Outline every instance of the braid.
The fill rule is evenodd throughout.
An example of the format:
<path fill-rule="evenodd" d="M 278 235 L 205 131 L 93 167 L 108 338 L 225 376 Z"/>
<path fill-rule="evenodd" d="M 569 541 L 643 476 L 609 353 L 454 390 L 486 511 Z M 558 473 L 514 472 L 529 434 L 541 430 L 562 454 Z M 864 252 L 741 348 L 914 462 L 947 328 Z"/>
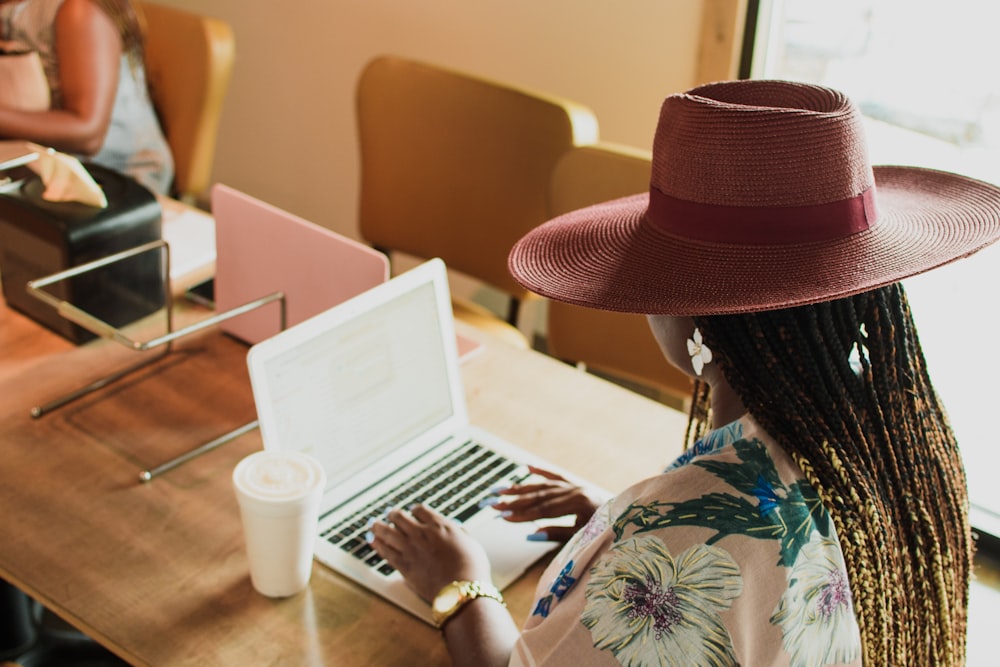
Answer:
<path fill-rule="evenodd" d="M 710 388 L 708 384 L 700 380 L 695 380 L 691 404 L 689 410 L 689 416 L 684 438 L 685 450 L 692 443 L 703 437 L 708 430 L 708 425 L 710 421 Z"/>
<path fill-rule="evenodd" d="M 726 378 L 758 423 L 792 456 L 821 497 L 837 528 L 849 576 L 864 648 L 865 665 L 964 665 L 968 593 L 972 556 L 966 482 L 957 446 L 946 416 L 931 384 L 903 288 L 897 284 L 850 297 L 813 305 L 759 313 L 694 318 Z M 708 397 L 703 393 L 694 397 L 688 431 L 695 434 Z"/>

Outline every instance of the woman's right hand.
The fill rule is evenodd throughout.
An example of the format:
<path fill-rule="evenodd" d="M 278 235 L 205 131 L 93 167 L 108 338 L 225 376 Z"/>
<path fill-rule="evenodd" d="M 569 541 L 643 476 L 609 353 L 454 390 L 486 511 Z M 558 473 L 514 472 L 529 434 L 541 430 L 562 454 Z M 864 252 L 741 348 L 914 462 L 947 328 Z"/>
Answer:
<path fill-rule="evenodd" d="M 532 474 L 541 477 L 546 481 L 525 483 L 498 490 L 497 494 L 498 500 L 493 506 L 506 521 L 521 522 L 569 516 L 575 516 L 574 526 L 550 525 L 535 533 L 540 540 L 564 542 L 585 525 L 604 500 L 597 493 L 572 483 L 557 473 L 533 466 L 528 466 Z"/>
<path fill-rule="evenodd" d="M 384 520 L 374 522 L 371 528 L 370 544 L 392 566 L 397 569 L 412 589 L 429 603 L 444 585 L 455 580 L 491 580 L 491 567 L 483 547 L 458 524 L 425 505 L 417 505 L 409 511 L 395 509 L 389 512 Z"/>

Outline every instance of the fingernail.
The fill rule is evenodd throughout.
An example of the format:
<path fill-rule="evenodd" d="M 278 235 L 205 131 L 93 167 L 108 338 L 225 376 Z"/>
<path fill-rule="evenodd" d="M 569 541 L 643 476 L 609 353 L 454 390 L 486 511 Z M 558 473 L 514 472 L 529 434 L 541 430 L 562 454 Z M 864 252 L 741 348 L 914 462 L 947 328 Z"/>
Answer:
<path fill-rule="evenodd" d="M 365 527 L 367 528 L 371 528 L 374 524 L 376 520 L 375 517 L 369 517 L 369 518 L 366 523 Z"/>
<path fill-rule="evenodd" d="M 367 531 L 365 534 L 364 538 L 367 543 L 371 543 L 374 539 L 374 533 L 371 531 Z M 529 538 L 530 540 L 530 535 Z"/>
<path fill-rule="evenodd" d="M 526 540 L 531 541 L 548 541 L 548 534 L 544 531 L 538 531 L 540 532 L 533 533 L 526 536 Z"/>
<path fill-rule="evenodd" d="M 497 513 L 494 516 L 495 519 L 504 519 L 508 518 L 512 516 L 513 512 L 509 510 L 505 510 Z"/>
<path fill-rule="evenodd" d="M 500 502 L 499 498 L 495 496 L 490 496 L 482 498 L 477 505 L 481 508 L 492 506 Z"/>
<path fill-rule="evenodd" d="M 502 492 L 507 490 L 511 487 L 507 486 L 499 485 L 495 486 L 488 490 L 488 494 L 493 495 L 497 495 Z"/>

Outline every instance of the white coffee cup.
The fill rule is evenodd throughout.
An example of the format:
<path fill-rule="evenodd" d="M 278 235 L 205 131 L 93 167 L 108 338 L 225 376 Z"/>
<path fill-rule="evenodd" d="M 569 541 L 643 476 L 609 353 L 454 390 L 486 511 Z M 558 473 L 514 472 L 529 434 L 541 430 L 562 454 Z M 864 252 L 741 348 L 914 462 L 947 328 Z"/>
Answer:
<path fill-rule="evenodd" d="M 233 469 L 233 483 L 240 510 L 252 584 L 257 591 L 268 597 L 286 597 L 300 592 L 308 585 L 314 553 L 319 507 L 326 481 L 326 475 L 319 461 L 306 453 L 265 450 L 248 455 Z"/>

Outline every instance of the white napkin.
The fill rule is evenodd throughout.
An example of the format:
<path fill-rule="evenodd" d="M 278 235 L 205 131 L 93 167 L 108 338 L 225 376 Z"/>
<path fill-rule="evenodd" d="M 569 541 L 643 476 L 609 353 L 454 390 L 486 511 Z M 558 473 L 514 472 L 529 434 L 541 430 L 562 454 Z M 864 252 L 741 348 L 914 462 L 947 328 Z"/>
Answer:
<path fill-rule="evenodd" d="M 30 162 L 26 165 L 39 175 L 45 187 L 42 198 L 49 201 L 60 202 L 74 201 L 98 208 L 106 208 L 108 204 L 105 194 L 93 178 L 75 157 L 41 146 L 30 144 L 31 148 L 38 154 L 38 158 Z"/>

